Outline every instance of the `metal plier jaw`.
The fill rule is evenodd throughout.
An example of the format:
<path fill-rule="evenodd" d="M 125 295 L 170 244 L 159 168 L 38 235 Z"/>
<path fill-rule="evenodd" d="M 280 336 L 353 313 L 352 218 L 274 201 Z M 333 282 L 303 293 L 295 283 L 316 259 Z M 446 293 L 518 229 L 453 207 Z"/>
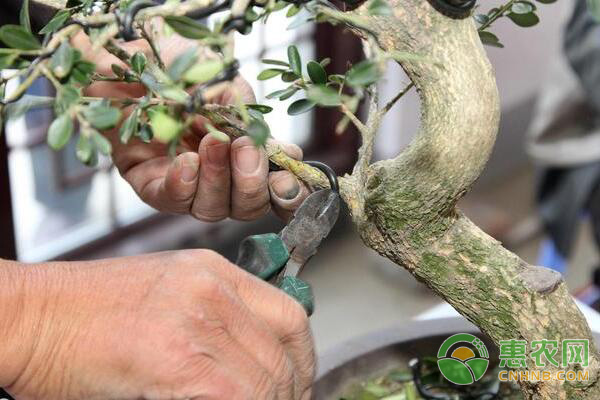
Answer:
<path fill-rule="evenodd" d="M 320 244 L 329 234 L 338 219 L 340 208 L 340 196 L 338 190 L 337 180 L 332 170 L 324 164 L 316 162 L 306 162 L 326 172 L 329 179 L 331 188 L 319 190 L 309 195 L 296 211 L 290 221 L 279 234 L 272 233 L 250 236 L 244 239 L 240 245 L 237 263 L 240 267 L 257 276 L 272 283 L 300 302 L 310 316 L 314 309 L 314 299 L 310 285 L 297 277 L 306 263 L 317 251 Z"/>

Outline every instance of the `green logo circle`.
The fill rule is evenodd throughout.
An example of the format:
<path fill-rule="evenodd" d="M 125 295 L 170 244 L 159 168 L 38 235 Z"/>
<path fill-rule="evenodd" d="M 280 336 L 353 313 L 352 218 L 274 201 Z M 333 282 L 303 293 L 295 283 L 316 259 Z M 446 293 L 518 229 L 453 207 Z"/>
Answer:
<path fill-rule="evenodd" d="M 489 354 L 485 345 L 480 339 L 473 335 L 465 333 L 460 333 L 449 337 L 442 344 L 438 352 L 438 366 L 441 372 L 446 379 L 454 384 L 463 385 L 471 384 L 481 379 L 487 370 L 489 363 Z"/>

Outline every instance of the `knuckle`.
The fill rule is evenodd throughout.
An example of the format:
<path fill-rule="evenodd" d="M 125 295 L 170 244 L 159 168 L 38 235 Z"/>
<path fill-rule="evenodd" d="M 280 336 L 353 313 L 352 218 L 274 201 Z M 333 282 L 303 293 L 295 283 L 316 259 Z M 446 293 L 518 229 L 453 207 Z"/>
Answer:
<path fill-rule="evenodd" d="M 180 260 L 179 260 L 182 264 L 186 264 L 197 265 L 201 261 L 210 261 L 224 260 L 223 257 L 213 250 L 207 249 L 190 249 L 188 250 L 180 251 L 176 253 Z"/>
<path fill-rule="evenodd" d="M 214 210 L 202 209 L 194 209 L 194 207 L 191 211 L 191 215 L 196 219 L 205 222 L 217 222 L 222 220 L 228 217 L 228 213 L 224 211 L 220 212 L 215 212 Z"/>

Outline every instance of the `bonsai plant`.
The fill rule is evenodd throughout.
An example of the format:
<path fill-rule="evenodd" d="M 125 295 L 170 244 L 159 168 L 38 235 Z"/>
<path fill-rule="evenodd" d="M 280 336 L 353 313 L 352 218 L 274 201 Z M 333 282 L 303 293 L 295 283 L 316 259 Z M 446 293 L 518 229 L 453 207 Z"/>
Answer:
<path fill-rule="evenodd" d="M 497 20 L 505 17 L 524 27 L 537 24 L 536 5 L 554 0 L 511 0 L 472 19 L 474 0 L 383 0 L 349 1 L 339 8 L 326 1 L 242 0 L 196 0 L 156 2 L 149 0 L 68 0 L 38 0 L 59 10 L 41 32 L 42 42 L 31 31 L 28 12 L 29 1 L 24 0 L 20 24 L 0 27 L 0 40 L 9 47 L 0 51 L 0 67 L 17 70 L 1 79 L 2 88 L 10 78 L 20 77 L 23 82 L 2 101 L 4 119 L 16 116 L 34 106 L 53 106 L 57 114 L 48 131 L 48 145 L 58 150 L 77 133 L 77 157 L 86 164 L 94 164 L 98 153 L 111 154 L 111 145 L 100 132 L 119 126 L 120 139 L 167 142 L 173 154 L 188 125 L 199 115 L 208 118 L 207 128 L 215 137 L 250 135 L 258 146 L 265 146 L 271 161 L 292 172 L 312 187 L 326 187 L 327 179 L 317 170 L 288 156 L 276 145 L 266 141 L 270 131 L 261 114 L 271 111 L 269 105 L 236 103 L 230 106 L 205 104 L 204 99 L 217 92 L 236 74 L 237 64 L 233 54 L 232 32 L 246 33 L 255 23 L 284 8 L 290 18 L 303 9 L 316 22 L 343 24 L 363 40 L 367 58 L 342 74 L 327 74 L 327 60 L 309 61 L 304 69 L 301 56 L 293 45 L 288 50 L 288 60 L 264 60 L 269 66 L 257 79 L 281 78 L 285 86 L 266 97 L 284 101 L 299 91 L 306 97 L 289 105 L 288 114 L 295 115 L 317 106 L 338 108 L 344 114 L 338 128 L 354 123 L 363 138 L 354 172 L 339 179 L 341 192 L 365 245 L 403 267 L 450 304 L 496 343 L 509 339 L 528 340 L 579 338 L 590 340 L 589 363 L 577 367 L 590 373 L 588 381 L 575 383 L 556 381 L 520 382 L 527 399 L 599 399 L 600 360 L 587 323 L 573 301 L 559 273 L 528 264 L 479 229 L 455 207 L 457 202 L 469 189 L 486 164 L 495 140 L 500 115 L 498 94 L 493 71 L 482 45 L 503 46 L 490 29 Z M 421 128 L 411 146 L 395 158 L 372 163 L 373 144 L 384 115 L 410 89 L 417 89 L 422 103 Z M 111 75 L 103 75 L 70 44 L 71 37 L 84 30 L 98 47 L 103 47 L 123 62 L 113 66 Z M 389 59 L 398 61 L 413 82 L 382 106 L 375 85 Z M 87 98 L 83 90 L 95 81 L 136 82 L 146 87 L 146 95 L 136 99 Z M 158 32 L 166 30 L 198 42 L 198 50 L 183 52 L 166 66 L 155 43 Z M 56 98 L 38 98 L 24 95 L 31 82 L 43 75 L 56 87 Z M 129 54 L 121 45 L 121 41 L 139 37 L 147 41 L 153 54 Z M 196 20 L 221 11 L 227 12 L 213 27 L 204 26 Z M 368 116 L 361 120 L 356 111 L 362 99 L 368 102 Z M 559 367 L 549 364 L 541 369 L 554 370 Z"/>

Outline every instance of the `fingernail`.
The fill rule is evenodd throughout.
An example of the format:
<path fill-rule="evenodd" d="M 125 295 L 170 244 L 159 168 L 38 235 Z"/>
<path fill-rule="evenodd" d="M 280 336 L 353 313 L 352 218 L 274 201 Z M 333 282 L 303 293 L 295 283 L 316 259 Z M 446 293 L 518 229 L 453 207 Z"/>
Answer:
<path fill-rule="evenodd" d="M 236 166 L 241 172 L 249 174 L 254 172 L 258 169 L 260 165 L 261 155 L 259 149 L 252 145 L 240 147 L 236 152 Z"/>
<path fill-rule="evenodd" d="M 178 164 L 179 163 L 178 167 L 181 168 L 181 180 L 185 183 L 189 183 L 195 180 L 197 176 L 198 172 L 198 166 L 195 159 L 193 155 L 185 155 L 182 157 L 177 159 Z"/>
<path fill-rule="evenodd" d="M 300 185 L 297 179 L 293 175 L 286 173 L 272 182 L 272 187 L 274 195 L 284 200 L 291 200 L 298 196 L 300 189 Z"/>
<path fill-rule="evenodd" d="M 207 147 L 207 157 L 209 162 L 215 166 L 222 167 L 226 166 L 228 162 L 228 157 L 230 149 L 229 145 L 225 144 L 218 144 L 212 145 Z"/>

